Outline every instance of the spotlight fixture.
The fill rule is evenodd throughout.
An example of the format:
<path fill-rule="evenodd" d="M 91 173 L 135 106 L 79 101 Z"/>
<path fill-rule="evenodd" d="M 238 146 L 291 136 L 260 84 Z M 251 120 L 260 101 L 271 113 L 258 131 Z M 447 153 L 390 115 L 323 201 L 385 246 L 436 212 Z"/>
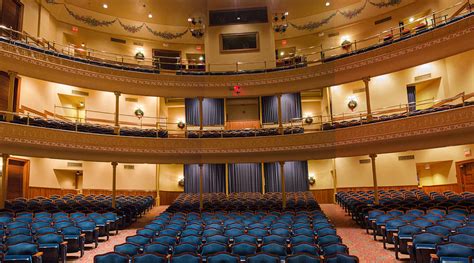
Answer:
<path fill-rule="evenodd" d="M 330 6 L 330 2 L 328 0 L 325 4 L 326 7 Z"/>
<path fill-rule="evenodd" d="M 189 17 L 187 20 L 189 25 L 188 26 L 191 33 L 193 37 L 198 38 L 198 39 L 203 37 L 205 29 L 205 25 L 204 25 L 202 20 L 199 16 L 199 18 Z"/>
<path fill-rule="evenodd" d="M 101 6 L 105 9 L 109 8 L 108 7 L 108 5 L 109 4 L 105 3 Z"/>
<path fill-rule="evenodd" d="M 289 13 L 286 11 L 282 13 L 275 13 L 274 17 L 273 21 L 274 20 L 273 26 L 274 32 L 279 33 L 285 33 L 288 27 L 287 18 Z"/>
<path fill-rule="evenodd" d="M 414 17 L 410 17 L 409 20 L 410 23 L 414 22 L 415 18 L 414 20 Z"/>
<path fill-rule="evenodd" d="M 148 19 L 149 17 L 150 19 L 154 17 L 153 16 L 152 13 L 149 13 L 148 15 Z"/>

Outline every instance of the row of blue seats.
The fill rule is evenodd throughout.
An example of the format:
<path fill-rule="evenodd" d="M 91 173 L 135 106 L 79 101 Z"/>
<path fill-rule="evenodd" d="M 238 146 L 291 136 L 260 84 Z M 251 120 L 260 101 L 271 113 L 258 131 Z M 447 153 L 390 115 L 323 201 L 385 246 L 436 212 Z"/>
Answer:
<path fill-rule="evenodd" d="M 277 211 L 282 210 L 282 197 L 281 193 L 276 193 L 272 192 L 263 194 L 259 193 L 243 193 L 234 193 L 227 195 L 224 193 L 207 193 L 203 195 L 203 211 L 248 211 L 252 212 L 259 211 Z M 312 193 L 310 192 L 289 192 L 285 194 L 287 199 L 285 210 L 320 210 L 320 208 Z M 167 211 L 172 212 L 184 211 L 185 212 L 196 212 L 200 211 L 200 200 L 198 194 L 183 193 L 179 195 L 177 199 L 167 208 Z"/>

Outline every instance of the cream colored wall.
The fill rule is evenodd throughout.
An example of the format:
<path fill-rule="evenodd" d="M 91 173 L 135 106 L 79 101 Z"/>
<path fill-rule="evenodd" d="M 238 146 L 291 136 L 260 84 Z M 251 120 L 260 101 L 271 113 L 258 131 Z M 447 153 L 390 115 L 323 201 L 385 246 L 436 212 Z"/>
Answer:
<path fill-rule="evenodd" d="M 474 150 L 474 144 L 468 145 L 454 146 L 422 150 L 383 154 L 379 154 L 376 159 L 377 178 L 379 186 L 389 186 L 418 185 L 417 172 L 420 177 L 420 181 L 423 186 L 451 184 L 457 183 L 456 172 L 456 162 L 472 159 L 472 156 L 464 156 L 465 150 L 469 149 Z M 336 158 L 337 187 L 369 187 L 373 186 L 371 163 L 359 163 L 359 160 L 370 159 L 368 156 L 357 156 L 353 157 Z M 330 160 L 310 160 L 308 163 L 309 175 L 316 177 L 316 184 L 310 189 L 333 189 L 331 172 L 332 166 L 332 159 Z M 430 163 L 431 169 L 426 171 L 417 169 L 417 164 L 423 164 Z M 414 155 L 415 159 L 399 161 L 398 156 Z"/>
<path fill-rule="evenodd" d="M 256 62 L 252 64 L 239 65 L 239 69 L 261 69 L 265 68 L 264 61 L 267 61 L 267 68 L 275 67 L 275 43 L 271 23 L 266 23 L 264 24 L 247 24 L 223 26 L 218 26 L 208 27 L 205 37 L 205 51 L 207 63 L 212 65 L 211 67 L 211 71 L 232 71 L 236 69 L 236 62 Z M 249 32 L 259 32 L 259 51 L 251 52 L 224 53 L 220 53 L 220 34 L 239 33 L 246 33 Z M 216 65 L 218 64 L 225 64 L 223 65 Z"/>
<path fill-rule="evenodd" d="M 322 105 L 321 101 L 303 101 L 302 104 L 302 115 L 303 117 L 312 116 L 318 116 L 322 114 Z"/>
<path fill-rule="evenodd" d="M 183 164 L 161 164 L 160 163 L 159 168 L 160 173 L 159 178 L 160 191 L 184 191 L 184 188 L 179 186 L 178 183 L 179 180 L 184 177 L 184 168 Z"/>
<path fill-rule="evenodd" d="M 328 159 L 324 160 L 308 160 L 308 177 L 314 177 L 316 181 L 314 185 L 310 186 L 310 190 L 323 189 L 332 189 L 334 185 L 334 181 L 331 172 L 334 169 L 333 164 L 333 159 Z"/>
<path fill-rule="evenodd" d="M 72 171 L 83 170 L 83 178 L 82 187 L 85 189 L 112 189 L 112 167 L 111 163 L 97 162 L 85 162 L 42 158 L 26 157 L 30 162 L 30 187 L 60 188 L 68 185 L 67 189 L 73 188 L 74 182 L 71 181 L 71 177 L 64 175 L 68 174 L 67 170 Z M 156 170 L 154 164 L 133 164 L 135 169 L 127 171 L 122 163 L 117 166 L 117 189 L 124 190 L 156 190 Z M 68 162 L 82 163 L 82 168 L 72 168 L 67 166 Z"/>
<path fill-rule="evenodd" d="M 60 108 L 55 109 L 55 105 L 60 106 L 62 104 L 59 98 L 58 94 L 63 94 L 75 96 L 81 96 L 72 93 L 73 90 L 85 92 L 90 94 L 84 97 L 85 109 L 88 110 L 87 117 L 90 118 L 113 121 L 115 109 L 115 96 L 113 93 L 86 89 L 36 79 L 23 76 L 21 78 L 20 104 L 41 112 L 45 110 L 61 115 L 67 115 L 67 110 Z M 135 96 L 123 94 L 120 97 L 120 120 L 134 123 L 138 126 L 140 123 L 138 119 L 133 113 L 138 106 L 142 108 L 145 113 L 145 118 L 143 118 L 143 123 L 156 124 L 157 105 L 158 97 Z M 136 98 L 139 102 L 128 102 L 125 98 Z"/>
<path fill-rule="evenodd" d="M 373 77 L 370 79 L 369 86 L 372 111 L 392 106 L 404 107 L 408 103 L 406 86 L 416 84 L 415 77 L 431 74 L 430 79 L 440 78 L 439 87 L 436 93 L 430 94 L 437 100 L 451 97 L 461 92 L 469 93 L 474 91 L 474 62 L 474 51 L 469 51 L 462 54 L 392 73 Z M 331 88 L 333 111 L 334 115 L 346 114 L 362 112 L 366 112 L 366 97 L 365 92 L 359 92 L 354 94 L 352 90 L 362 89 L 364 86 L 363 80 L 330 87 Z M 358 102 L 358 106 L 352 113 L 347 105 L 350 96 L 354 96 Z M 472 72 L 473 74 L 467 74 Z"/>

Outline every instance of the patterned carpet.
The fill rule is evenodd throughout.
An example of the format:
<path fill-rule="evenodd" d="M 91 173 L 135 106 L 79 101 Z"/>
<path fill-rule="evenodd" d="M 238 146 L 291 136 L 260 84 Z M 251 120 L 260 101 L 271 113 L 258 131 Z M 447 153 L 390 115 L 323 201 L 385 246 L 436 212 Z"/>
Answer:
<path fill-rule="evenodd" d="M 333 204 L 320 204 L 322 209 L 336 227 L 338 235 L 340 235 L 343 241 L 349 248 L 349 253 L 358 257 L 359 257 L 361 263 L 369 262 L 372 263 L 378 263 L 399 262 L 408 261 L 408 257 L 404 255 L 399 256 L 402 260 L 395 260 L 395 255 L 393 249 L 393 245 L 387 245 L 388 249 L 384 249 L 381 237 L 378 237 L 378 241 L 373 241 L 373 236 L 368 234 L 353 221 L 350 216 L 346 215 L 344 210 L 340 206 Z"/>
<path fill-rule="evenodd" d="M 88 263 L 93 262 L 94 255 L 102 254 L 113 251 L 115 245 L 124 243 L 127 236 L 135 235 L 137 229 L 144 227 L 148 223 L 153 220 L 154 217 L 165 210 L 168 206 L 158 206 L 160 207 L 155 207 L 144 216 L 137 221 L 128 228 L 124 230 L 120 230 L 118 235 L 111 235 L 109 241 L 105 241 L 99 242 L 99 246 L 97 248 L 93 248 L 93 245 L 86 245 L 86 250 L 84 256 L 81 258 L 79 258 L 79 254 L 78 252 L 75 258 L 72 253 L 68 257 L 67 262 L 81 263 Z"/>
<path fill-rule="evenodd" d="M 359 257 L 361 263 L 383 263 L 408 261 L 407 256 L 400 256 L 405 260 L 397 261 L 395 258 L 392 246 L 388 244 L 389 250 L 384 250 L 380 237 L 378 241 L 374 241 L 371 235 L 366 234 L 365 230 L 361 228 L 352 220 L 350 216 L 346 215 L 344 210 L 337 205 L 331 204 L 322 204 L 321 208 L 331 220 L 336 227 L 338 233 L 342 238 L 344 243 L 349 247 L 350 253 Z M 152 220 L 157 215 L 166 209 L 168 206 L 155 207 L 148 213 L 136 222 L 128 229 L 119 231 L 119 235 L 111 236 L 109 241 L 104 241 L 100 242 L 98 248 L 94 248 L 87 249 L 83 257 L 81 258 L 69 256 L 67 262 L 81 263 L 92 262 L 95 255 L 113 251 L 114 246 L 125 242 L 125 237 L 134 235 L 137 229 L 141 228 Z"/>

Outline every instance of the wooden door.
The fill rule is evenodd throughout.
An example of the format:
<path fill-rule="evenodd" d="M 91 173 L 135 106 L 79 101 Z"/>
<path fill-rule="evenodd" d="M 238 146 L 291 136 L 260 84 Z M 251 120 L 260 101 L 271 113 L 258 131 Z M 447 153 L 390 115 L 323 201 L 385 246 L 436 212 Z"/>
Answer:
<path fill-rule="evenodd" d="M 460 189 L 463 191 L 474 191 L 474 160 L 468 160 L 470 161 L 456 162 L 457 166 L 458 184 L 460 184 Z"/>
<path fill-rule="evenodd" d="M 16 158 L 9 158 L 8 163 L 7 184 L 8 182 L 7 195 L 8 200 L 14 199 L 20 197 L 27 197 L 27 195 L 29 184 L 29 160 L 27 160 Z"/>

